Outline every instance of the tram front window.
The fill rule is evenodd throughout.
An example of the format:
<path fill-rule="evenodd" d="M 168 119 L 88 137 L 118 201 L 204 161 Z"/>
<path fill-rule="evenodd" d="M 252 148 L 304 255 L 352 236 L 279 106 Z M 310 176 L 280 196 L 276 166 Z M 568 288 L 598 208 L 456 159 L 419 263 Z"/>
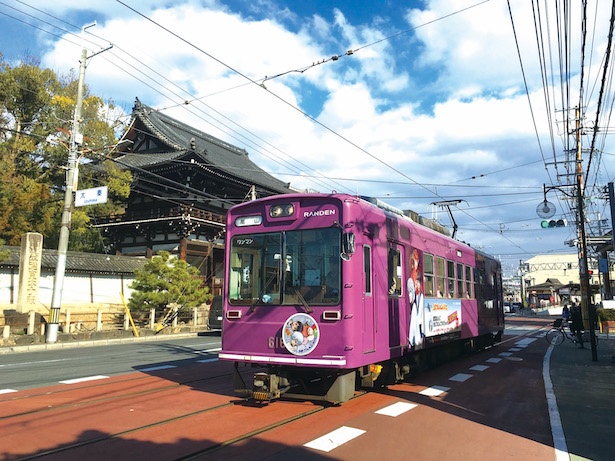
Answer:
<path fill-rule="evenodd" d="M 237 236 L 231 240 L 230 269 L 228 283 L 229 303 L 234 304 L 305 304 L 339 304 L 341 289 L 340 230 L 336 228 L 320 229 Z"/>

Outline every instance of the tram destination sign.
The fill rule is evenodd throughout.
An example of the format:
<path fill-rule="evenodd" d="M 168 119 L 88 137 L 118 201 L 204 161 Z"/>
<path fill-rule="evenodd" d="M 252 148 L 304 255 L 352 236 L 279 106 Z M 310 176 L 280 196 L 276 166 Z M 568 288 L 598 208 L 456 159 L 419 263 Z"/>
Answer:
<path fill-rule="evenodd" d="M 81 190 L 77 190 L 75 196 L 75 207 L 90 205 L 101 204 L 107 202 L 108 189 L 106 185 L 101 187 Z"/>

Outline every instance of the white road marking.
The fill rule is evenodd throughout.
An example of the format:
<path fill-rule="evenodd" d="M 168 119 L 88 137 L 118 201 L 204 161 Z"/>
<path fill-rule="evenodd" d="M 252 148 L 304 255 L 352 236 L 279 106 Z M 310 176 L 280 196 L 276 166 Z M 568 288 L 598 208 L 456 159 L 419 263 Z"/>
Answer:
<path fill-rule="evenodd" d="M 567 450 L 567 445 L 560 416 L 557 405 L 556 397 L 554 392 L 550 375 L 550 359 L 554 346 L 550 345 L 543 359 L 543 376 L 550 420 L 556 461 L 569 461 L 570 457 Z"/>
<path fill-rule="evenodd" d="M 483 365 L 476 365 L 472 367 L 471 366 L 470 370 L 477 371 L 484 371 L 489 368 L 489 366 Z"/>
<path fill-rule="evenodd" d="M 35 366 L 39 364 L 46 364 L 60 362 L 64 362 L 74 360 L 79 360 L 76 358 L 64 358 L 62 359 L 43 360 L 39 361 L 20 362 L 9 364 L 4 364 L 0 365 L 0 368 L 23 367 Z"/>
<path fill-rule="evenodd" d="M 498 363 L 503 359 L 499 358 L 489 358 L 491 359 L 487 359 L 486 362 L 493 363 Z"/>
<path fill-rule="evenodd" d="M 525 338 L 515 343 L 515 346 L 520 347 L 525 347 L 534 342 L 538 338 Z"/>
<path fill-rule="evenodd" d="M 509 349 L 508 350 L 508 351 L 513 352 L 518 352 L 524 349 L 519 347 L 514 347 Z"/>
<path fill-rule="evenodd" d="M 304 446 L 310 448 L 325 452 L 329 452 L 334 449 L 359 436 L 366 432 L 366 431 L 359 429 L 343 426 L 342 427 L 308 443 L 304 444 Z"/>
<path fill-rule="evenodd" d="M 520 325 L 510 325 L 506 326 L 504 331 L 510 331 L 529 330 L 537 330 L 541 328 L 542 328 L 542 326 L 527 324 L 522 324 Z"/>
<path fill-rule="evenodd" d="M 97 376 L 92 376 L 80 378 L 73 379 L 69 380 L 59 381 L 59 383 L 64 384 L 73 384 L 90 381 L 104 379 L 108 379 L 109 377 L 108 376 L 100 375 L 95 375 Z"/>
<path fill-rule="evenodd" d="M 417 404 L 413 404 L 405 402 L 397 402 L 397 403 L 390 405 L 375 412 L 375 413 L 387 416 L 396 417 L 418 406 Z"/>
<path fill-rule="evenodd" d="M 17 392 L 17 390 L 11 389 L 0 389 L 0 394 L 6 394 L 10 393 Z"/>
<path fill-rule="evenodd" d="M 218 358 L 212 358 L 210 359 L 198 360 L 197 363 L 206 363 L 218 361 Z"/>
<path fill-rule="evenodd" d="M 433 386 L 429 388 L 427 388 L 419 392 L 419 394 L 427 396 L 434 396 L 432 397 L 438 396 L 446 392 L 451 389 L 449 387 L 439 386 Z"/>
<path fill-rule="evenodd" d="M 509 357 L 514 354 L 510 352 L 502 352 L 498 354 L 499 356 L 504 357 Z"/>
<path fill-rule="evenodd" d="M 450 381 L 460 382 L 464 382 L 474 376 L 471 374 L 459 373 L 449 378 Z"/>
<path fill-rule="evenodd" d="M 217 352 L 222 350 L 222 348 L 220 347 L 218 348 L 209 349 L 201 350 L 195 350 L 194 352 L 195 354 L 199 354 L 213 352 Z"/>
<path fill-rule="evenodd" d="M 161 365 L 159 366 L 155 366 L 147 368 L 142 368 L 138 369 L 138 371 L 143 372 L 147 372 L 156 371 L 173 368 L 177 368 L 176 367 L 175 365 Z"/>

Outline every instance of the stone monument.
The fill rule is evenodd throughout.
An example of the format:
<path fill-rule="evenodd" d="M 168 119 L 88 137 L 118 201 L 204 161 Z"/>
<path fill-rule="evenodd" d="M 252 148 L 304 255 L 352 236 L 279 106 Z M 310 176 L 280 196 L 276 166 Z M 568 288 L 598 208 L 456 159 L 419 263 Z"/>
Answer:
<path fill-rule="evenodd" d="M 26 313 L 33 310 L 36 311 L 40 305 L 39 298 L 39 283 L 41 268 L 43 237 L 41 233 L 27 233 L 22 236 L 19 270 L 18 295 L 16 312 L 21 313 Z"/>

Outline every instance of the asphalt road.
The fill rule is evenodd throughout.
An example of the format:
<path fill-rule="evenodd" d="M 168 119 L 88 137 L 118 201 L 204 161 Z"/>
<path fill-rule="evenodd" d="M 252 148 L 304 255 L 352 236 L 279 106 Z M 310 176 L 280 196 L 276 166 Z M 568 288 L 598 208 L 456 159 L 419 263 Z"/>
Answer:
<path fill-rule="evenodd" d="M 54 385 L 61 381 L 77 379 L 97 375 L 114 376 L 145 369 L 165 366 L 171 364 L 179 366 L 181 362 L 201 360 L 210 356 L 215 359 L 222 340 L 219 336 L 198 336 L 186 338 L 170 338 L 155 342 L 149 341 L 115 345 L 103 345 L 91 347 L 67 348 L 6 354 L 0 354 L 0 392 L 4 389 L 20 390 Z"/>

